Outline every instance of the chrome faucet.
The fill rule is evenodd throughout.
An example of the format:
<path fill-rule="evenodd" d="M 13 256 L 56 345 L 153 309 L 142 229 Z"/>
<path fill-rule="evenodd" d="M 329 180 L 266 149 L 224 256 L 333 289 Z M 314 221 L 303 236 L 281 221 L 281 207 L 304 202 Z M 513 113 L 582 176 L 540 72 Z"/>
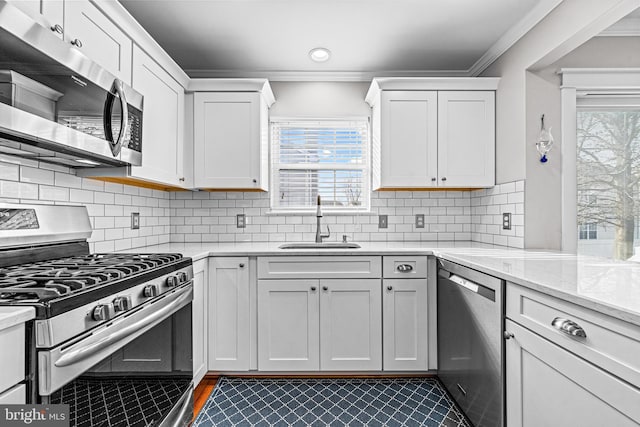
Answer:
<path fill-rule="evenodd" d="M 327 234 L 321 234 L 321 219 L 323 216 L 321 208 L 321 198 L 319 194 L 317 197 L 317 213 L 316 211 L 317 224 L 315 240 L 316 243 L 322 243 L 323 239 L 330 237 L 330 230 L 328 225 L 326 230 L 328 230 Z"/>

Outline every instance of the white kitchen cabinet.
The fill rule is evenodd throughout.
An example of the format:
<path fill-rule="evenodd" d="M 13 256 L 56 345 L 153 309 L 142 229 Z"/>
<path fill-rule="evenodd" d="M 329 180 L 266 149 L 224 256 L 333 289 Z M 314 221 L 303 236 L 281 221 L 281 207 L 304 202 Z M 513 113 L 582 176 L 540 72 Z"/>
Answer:
<path fill-rule="evenodd" d="M 506 342 L 507 387 L 507 419 L 509 427 L 562 426 L 566 427 L 637 426 L 640 422 L 640 389 L 625 382 L 550 341 L 544 339 L 538 335 L 508 319 L 505 323 L 506 330 L 514 336 Z"/>
<path fill-rule="evenodd" d="M 0 393 L 12 387 L 25 379 L 25 323 L 19 323 L 0 330 L 0 346 L 3 350 L 0 353 L 0 364 L 3 368 L 0 372 Z"/>
<path fill-rule="evenodd" d="M 493 78 L 384 78 L 374 79 L 365 99 L 372 108 L 372 177 L 373 189 L 472 188 L 489 187 L 495 185 L 495 92 L 499 79 Z"/>
<path fill-rule="evenodd" d="M 207 366 L 208 361 L 207 358 L 207 325 L 208 303 L 207 299 L 208 283 L 208 262 L 206 258 L 193 262 L 193 292 L 192 315 L 193 376 L 194 384 L 197 385 L 205 375 L 208 369 Z"/>
<path fill-rule="evenodd" d="M 132 87 L 144 96 L 144 113 L 142 133 L 142 166 L 131 168 L 131 177 L 177 187 L 181 187 L 185 185 L 184 170 L 184 115 L 185 101 L 184 88 L 175 80 L 148 55 L 138 47 L 134 45 L 133 56 L 133 70 Z"/>
<path fill-rule="evenodd" d="M 88 0 L 66 0 L 64 4 L 64 40 L 72 44 L 88 57 L 103 67 L 125 83 L 131 84 L 132 56 L 132 40 L 96 6 Z"/>
<path fill-rule="evenodd" d="M 380 279 L 321 279 L 320 284 L 321 289 L 320 298 L 320 369 L 324 371 L 382 370 L 382 322 Z"/>
<path fill-rule="evenodd" d="M 249 371 L 250 359 L 250 324 L 249 275 L 249 257 L 215 257 L 210 260 L 209 268 L 208 309 L 208 370 L 213 371 Z"/>
<path fill-rule="evenodd" d="M 422 371 L 428 369 L 428 341 L 427 278 L 422 279 L 383 279 L 383 365 L 385 371 Z"/>
<path fill-rule="evenodd" d="M 258 371 L 316 371 L 320 368 L 319 323 L 319 280 L 258 280 Z"/>
<path fill-rule="evenodd" d="M 7 0 L 7 1 L 23 11 L 37 22 L 46 27 L 52 30 L 54 34 L 61 38 L 63 37 L 64 27 L 64 0 Z"/>
<path fill-rule="evenodd" d="M 393 188 L 434 186 L 437 175 L 438 136 L 437 129 L 438 112 L 437 91 L 382 91 L 379 106 L 380 110 L 380 131 L 373 134 L 381 136 L 379 140 L 374 139 L 374 146 L 379 146 L 379 158 L 373 160 L 379 162 L 380 174 L 374 174 L 374 188 L 393 187 Z M 378 151 L 374 148 L 373 152 Z"/>
<path fill-rule="evenodd" d="M 26 386 L 23 384 L 19 384 L 8 390 L 4 392 L 0 393 L 0 405 L 5 405 L 26 404 Z"/>
<path fill-rule="evenodd" d="M 288 280 L 258 280 L 258 369 L 262 371 L 307 371 L 380 370 L 382 366 L 382 332 L 380 279 L 320 279 L 292 279 Z"/>
<path fill-rule="evenodd" d="M 438 91 L 438 144 L 437 156 L 439 187 L 490 187 L 495 185 L 495 91 Z"/>
<path fill-rule="evenodd" d="M 195 188 L 215 189 L 268 190 L 269 175 L 268 152 L 268 110 L 274 99 L 267 82 L 263 81 L 262 90 L 245 91 L 223 91 L 195 92 L 194 99 L 194 183 Z"/>

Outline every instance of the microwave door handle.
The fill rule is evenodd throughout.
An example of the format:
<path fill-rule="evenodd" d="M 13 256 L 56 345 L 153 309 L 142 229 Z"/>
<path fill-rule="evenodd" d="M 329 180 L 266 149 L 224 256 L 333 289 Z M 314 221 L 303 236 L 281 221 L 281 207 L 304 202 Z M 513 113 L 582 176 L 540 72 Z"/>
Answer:
<path fill-rule="evenodd" d="M 105 137 L 109 143 L 113 156 L 115 157 L 119 156 L 129 123 L 128 114 L 128 104 L 125 97 L 124 88 L 122 81 L 115 78 L 112 88 L 105 104 L 104 117 L 104 121 Z M 113 90 L 117 94 L 121 105 L 121 117 L 120 130 L 117 139 L 114 140 L 111 123 L 112 119 L 112 111 L 113 99 L 116 97 L 112 94 Z"/>

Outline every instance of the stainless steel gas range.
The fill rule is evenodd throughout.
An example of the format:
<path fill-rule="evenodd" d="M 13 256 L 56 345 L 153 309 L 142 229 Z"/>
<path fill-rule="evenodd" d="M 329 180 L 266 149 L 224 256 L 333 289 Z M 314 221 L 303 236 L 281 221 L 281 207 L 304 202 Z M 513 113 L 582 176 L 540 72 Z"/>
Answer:
<path fill-rule="evenodd" d="M 178 254 L 90 254 L 87 239 L 92 234 L 89 218 L 85 207 L 0 204 L 0 305 L 36 307 L 36 319 L 27 325 L 28 378 L 27 383 L 28 403 L 70 404 L 71 426 L 187 426 L 192 416 L 193 401 L 191 312 L 193 271 L 191 259 Z"/>

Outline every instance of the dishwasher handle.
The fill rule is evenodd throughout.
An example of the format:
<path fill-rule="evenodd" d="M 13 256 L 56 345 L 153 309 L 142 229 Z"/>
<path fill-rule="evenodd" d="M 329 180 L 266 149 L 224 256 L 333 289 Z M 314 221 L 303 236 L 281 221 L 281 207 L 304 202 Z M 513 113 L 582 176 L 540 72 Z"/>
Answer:
<path fill-rule="evenodd" d="M 440 269 L 438 273 L 440 277 L 449 281 L 481 296 L 495 302 L 496 299 L 495 294 L 495 290 L 473 281 L 469 280 L 458 275 L 450 272 L 443 269 Z"/>

